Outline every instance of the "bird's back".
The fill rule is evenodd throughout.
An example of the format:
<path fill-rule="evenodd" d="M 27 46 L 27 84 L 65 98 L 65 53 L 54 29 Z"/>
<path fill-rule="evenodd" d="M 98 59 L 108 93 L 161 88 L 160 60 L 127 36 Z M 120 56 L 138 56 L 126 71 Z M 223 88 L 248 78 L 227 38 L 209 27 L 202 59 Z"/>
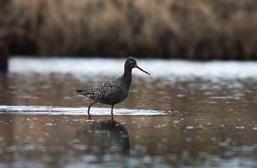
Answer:
<path fill-rule="evenodd" d="M 86 90 L 77 90 L 78 93 L 91 99 L 104 104 L 109 104 L 111 105 L 116 104 L 122 101 L 127 97 L 129 89 L 129 85 L 128 87 L 123 79 L 124 78 L 116 78 L 118 79 L 108 81 L 100 84 L 97 86 L 93 88 Z"/>

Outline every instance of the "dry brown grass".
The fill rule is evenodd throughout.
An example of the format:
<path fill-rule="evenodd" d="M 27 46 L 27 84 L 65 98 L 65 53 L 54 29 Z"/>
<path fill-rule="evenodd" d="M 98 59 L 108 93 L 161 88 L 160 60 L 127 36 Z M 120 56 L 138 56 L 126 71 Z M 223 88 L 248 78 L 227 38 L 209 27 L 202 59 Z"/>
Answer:
<path fill-rule="evenodd" d="M 238 58 L 242 59 L 257 58 L 257 1 L 253 0 L 214 0 L 139 0 L 135 1 L 131 0 L 110 0 L 106 1 L 100 0 L 8 0 L 2 7 L 0 21 L 0 34 L 8 34 L 8 43 L 11 53 L 20 54 L 27 53 L 45 55 L 87 55 L 91 54 L 96 55 L 109 55 L 122 56 L 131 55 L 164 57 L 169 58 L 173 57 L 184 58 L 219 58 L 223 59 Z"/>

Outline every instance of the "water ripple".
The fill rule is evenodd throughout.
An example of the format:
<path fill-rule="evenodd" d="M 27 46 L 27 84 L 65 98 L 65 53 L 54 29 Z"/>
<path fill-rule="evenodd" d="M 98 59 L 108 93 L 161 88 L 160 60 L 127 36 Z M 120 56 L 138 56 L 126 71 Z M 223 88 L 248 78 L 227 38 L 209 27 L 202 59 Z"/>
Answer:
<path fill-rule="evenodd" d="M 87 108 L 81 107 L 72 107 L 74 108 L 67 107 L 63 107 L 43 106 L 16 106 L 0 105 L 0 114 L 9 114 L 30 115 L 86 115 L 87 113 Z M 114 115 L 120 115 L 133 116 L 140 115 L 145 116 L 166 115 L 168 114 L 163 111 L 156 110 L 136 109 L 131 109 L 121 108 L 119 109 L 114 109 Z M 92 115 L 97 115 L 101 116 L 110 115 L 110 108 L 101 108 L 93 107 L 90 111 Z"/>

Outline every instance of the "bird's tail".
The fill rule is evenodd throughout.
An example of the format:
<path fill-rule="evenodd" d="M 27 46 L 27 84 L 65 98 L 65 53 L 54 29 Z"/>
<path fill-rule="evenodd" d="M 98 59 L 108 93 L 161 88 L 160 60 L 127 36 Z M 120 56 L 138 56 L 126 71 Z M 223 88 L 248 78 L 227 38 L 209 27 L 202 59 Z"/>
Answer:
<path fill-rule="evenodd" d="M 81 92 L 82 94 L 83 90 L 76 90 L 76 92 L 80 94 Z"/>
<path fill-rule="evenodd" d="M 87 90 L 76 90 L 76 92 L 80 95 L 88 97 L 88 93 Z"/>
<path fill-rule="evenodd" d="M 85 94 L 85 90 L 76 90 L 76 92 L 80 95 L 86 96 L 83 94 Z"/>

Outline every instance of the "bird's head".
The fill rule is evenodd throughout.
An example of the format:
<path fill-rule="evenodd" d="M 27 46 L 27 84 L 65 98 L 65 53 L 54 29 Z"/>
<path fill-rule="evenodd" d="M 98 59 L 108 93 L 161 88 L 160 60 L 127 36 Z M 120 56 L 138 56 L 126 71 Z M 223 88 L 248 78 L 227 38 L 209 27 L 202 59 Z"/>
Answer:
<path fill-rule="evenodd" d="M 136 60 L 132 57 L 128 57 L 126 60 L 125 64 L 125 68 L 131 69 L 136 68 L 149 75 L 151 74 L 147 72 L 138 66 Z"/>

